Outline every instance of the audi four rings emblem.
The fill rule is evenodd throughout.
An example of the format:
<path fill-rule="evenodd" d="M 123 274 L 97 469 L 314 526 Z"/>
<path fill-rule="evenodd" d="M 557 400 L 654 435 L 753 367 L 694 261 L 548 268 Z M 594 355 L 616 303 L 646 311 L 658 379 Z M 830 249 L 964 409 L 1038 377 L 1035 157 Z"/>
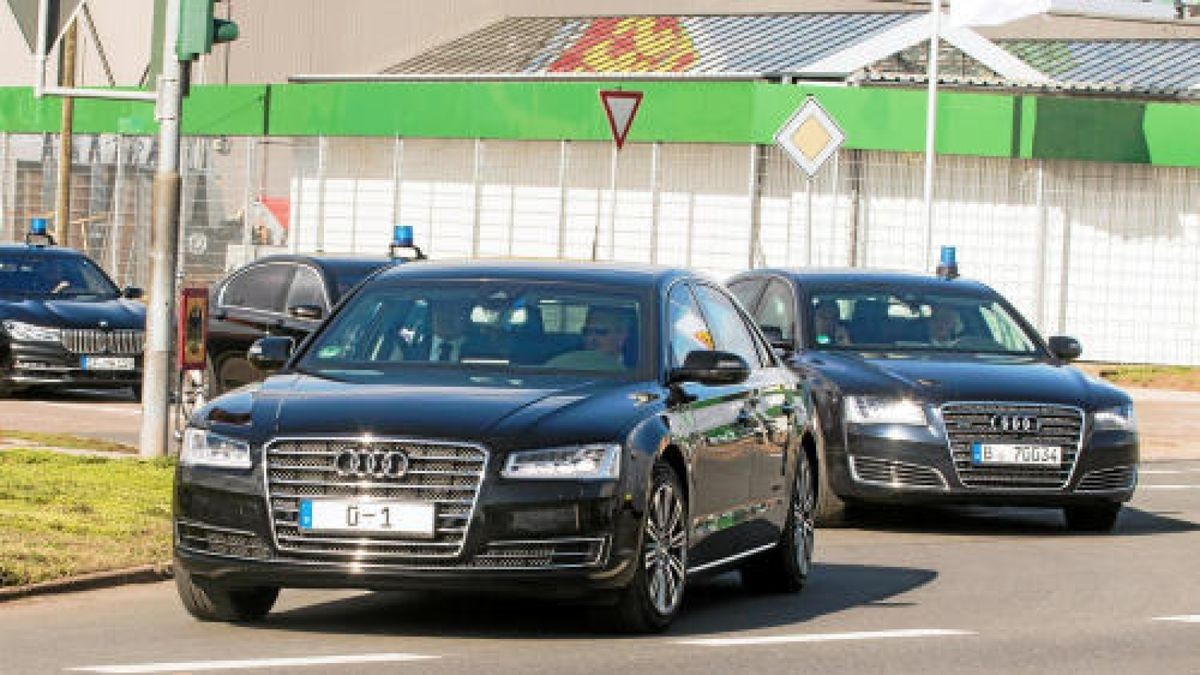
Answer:
<path fill-rule="evenodd" d="M 401 479 L 409 470 L 409 458 L 403 451 L 390 451 L 380 450 L 369 447 L 360 447 L 343 451 L 336 457 L 336 469 L 339 476 L 344 477 L 386 479 Z"/>
<path fill-rule="evenodd" d="M 1026 415 L 994 415 L 990 421 L 990 426 L 994 429 L 1000 431 L 1011 432 L 1030 433 L 1040 431 L 1041 427 L 1041 423 L 1038 417 Z"/>

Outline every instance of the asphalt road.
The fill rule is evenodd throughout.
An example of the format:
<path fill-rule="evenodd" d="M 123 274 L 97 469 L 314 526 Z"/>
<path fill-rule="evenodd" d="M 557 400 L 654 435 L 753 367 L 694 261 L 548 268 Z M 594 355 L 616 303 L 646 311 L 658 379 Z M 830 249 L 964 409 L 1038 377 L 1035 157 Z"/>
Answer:
<path fill-rule="evenodd" d="M 1056 511 L 966 509 L 877 513 L 849 528 L 818 532 L 817 566 L 808 588 L 798 596 L 757 596 L 744 593 L 733 574 L 693 585 L 680 620 L 664 636 L 640 637 L 605 635 L 585 610 L 574 606 L 483 597 L 388 593 L 285 591 L 276 610 L 261 624 L 239 626 L 196 623 L 184 613 L 169 582 L 0 603 L 0 673 L 238 671 L 242 672 L 449 673 L 511 672 L 534 673 L 633 672 L 724 673 L 1200 673 L 1200 461 L 1148 465 L 1136 500 L 1125 510 L 1115 535 L 1067 534 Z"/>

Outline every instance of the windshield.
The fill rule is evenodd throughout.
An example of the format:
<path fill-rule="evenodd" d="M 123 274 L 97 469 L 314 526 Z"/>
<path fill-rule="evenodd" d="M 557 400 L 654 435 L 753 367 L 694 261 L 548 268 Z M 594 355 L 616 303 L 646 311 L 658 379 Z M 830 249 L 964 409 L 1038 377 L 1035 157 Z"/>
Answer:
<path fill-rule="evenodd" d="M 817 292 L 810 299 L 807 315 L 810 347 L 821 349 L 846 349 L 864 351 L 889 351 L 932 350 L 953 352 L 1027 355 L 1037 353 L 1036 341 L 998 300 L 993 298 L 920 292 L 894 292 L 855 289 Z"/>
<path fill-rule="evenodd" d="M 93 262 L 83 256 L 52 255 L 0 254 L 0 296 L 26 298 L 110 299 L 119 295 L 118 289 Z"/>
<path fill-rule="evenodd" d="M 573 372 L 622 377 L 634 373 L 643 359 L 639 338 L 644 319 L 639 301 L 634 296 L 568 285 L 543 283 L 478 281 L 434 284 L 412 283 L 363 289 L 320 333 L 297 365 L 301 371 L 329 377 L 376 378 L 420 368 L 460 369 L 467 368 L 546 373 Z"/>

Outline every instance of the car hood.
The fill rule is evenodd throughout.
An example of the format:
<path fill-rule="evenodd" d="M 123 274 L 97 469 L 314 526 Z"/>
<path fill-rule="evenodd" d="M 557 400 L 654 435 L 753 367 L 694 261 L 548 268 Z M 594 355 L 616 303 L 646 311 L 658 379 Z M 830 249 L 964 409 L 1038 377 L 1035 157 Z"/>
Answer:
<path fill-rule="evenodd" d="M 646 403 L 661 400 L 663 395 L 655 386 L 625 382 L 568 380 L 561 378 L 527 378 L 476 376 L 455 373 L 438 377 L 407 377 L 403 383 L 353 383 L 300 374 L 276 375 L 258 386 L 235 391 L 212 402 L 199 416 L 215 423 L 239 422 L 252 426 L 257 440 L 294 436 L 363 436 L 417 438 L 478 442 L 493 447 L 547 447 L 561 444 L 620 440 L 631 426 L 655 409 Z"/>
<path fill-rule="evenodd" d="M 1091 377 L 1072 367 L 1048 362 L 1037 358 L 933 354 L 927 355 L 892 354 L 826 353 L 812 359 L 812 363 L 840 386 L 844 393 L 909 396 L 935 403 L 950 401 L 998 401 L 1050 403 L 1088 408 L 1122 405 L 1129 402 L 1128 396 L 1115 387 Z"/>
<path fill-rule="evenodd" d="M 14 320 L 42 326 L 65 328 L 99 328 L 102 322 L 110 329 L 143 329 L 145 324 L 145 306 L 138 302 L 122 299 L 98 301 L 66 300 L 40 300 L 29 299 L 17 302 L 0 302 L 0 319 Z"/>

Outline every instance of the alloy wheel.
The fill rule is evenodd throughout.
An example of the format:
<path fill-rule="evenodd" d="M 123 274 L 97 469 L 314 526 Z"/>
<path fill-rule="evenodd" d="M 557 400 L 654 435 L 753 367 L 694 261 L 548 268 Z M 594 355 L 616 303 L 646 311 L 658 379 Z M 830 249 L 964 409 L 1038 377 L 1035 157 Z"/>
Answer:
<path fill-rule="evenodd" d="M 647 588 L 649 598 L 657 611 L 664 615 L 673 614 L 682 600 L 686 570 L 686 524 L 683 516 L 684 508 L 681 496 L 670 482 L 664 482 L 657 485 L 651 499 L 647 522 L 643 561 L 648 581 Z"/>
<path fill-rule="evenodd" d="M 816 510 L 816 502 L 811 465 L 807 458 L 801 457 L 796 473 L 796 483 L 792 498 L 792 510 L 793 538 L 797 565 L 802 576 L 807 576 L 810 572 L 814 541 Z"/>

